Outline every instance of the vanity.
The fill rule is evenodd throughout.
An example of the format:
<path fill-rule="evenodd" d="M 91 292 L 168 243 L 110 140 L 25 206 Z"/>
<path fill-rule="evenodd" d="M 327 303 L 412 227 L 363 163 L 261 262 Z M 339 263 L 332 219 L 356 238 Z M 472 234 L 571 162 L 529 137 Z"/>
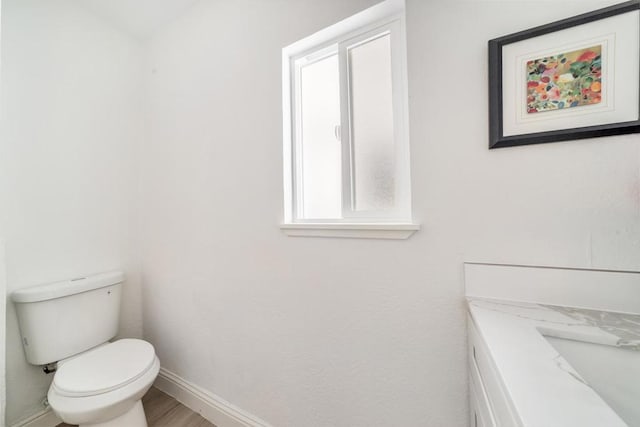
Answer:
<path fill-rule="evenodd" d="M 464 268 L 468 314 L 468 344 L 470 407 L 470 426 L 487 427 L 640 427 L 640 273 L 478 264 L 467 263 Z"/>

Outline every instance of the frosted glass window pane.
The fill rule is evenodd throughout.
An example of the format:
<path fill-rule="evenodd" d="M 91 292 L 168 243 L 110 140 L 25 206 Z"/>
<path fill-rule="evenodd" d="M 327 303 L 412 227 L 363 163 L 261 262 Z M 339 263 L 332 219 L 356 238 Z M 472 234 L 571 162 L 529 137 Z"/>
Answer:
<path fill-rule="evenodd" d="M 350 82 L 351 88 L 351 105 L 354 194 L 354 210 L 359 211 L 382 210 L 394 207 L 395 168 L 394 161 L 394 141 L 391 64 L 390 35 L 386 35 L 349 49 Z"/>
<path fill-rule="evenodd" d="M 302 151 L 302 195 L 300 216 L 307 219 L 330 218 L 338 218 L 342 217 L 341 196 L 341 145 L 337 135 L 340 122 L 340 97 L 338 56 L 334 55 L 302 67 L 300 77 L 300 109 L 301 143 L 298 148 Z"/>

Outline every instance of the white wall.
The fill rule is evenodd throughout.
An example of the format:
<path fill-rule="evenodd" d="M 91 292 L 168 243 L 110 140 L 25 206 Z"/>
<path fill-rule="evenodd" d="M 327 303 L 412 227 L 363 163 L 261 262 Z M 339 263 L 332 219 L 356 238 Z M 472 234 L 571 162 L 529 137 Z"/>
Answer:
<path fill-rule="evenodd" d="M 150 138 L 142 157 L 144 333 L 155 344 L 164 367 L 279 427 L 316 426 L 464 426 L 467 415 L 462 261 L 466 260 L 529 264 L 640 270 L 640 141 L 637 135 L 487 151 L 487 39 L 607 5 L 593 2 L 553 2 L 541 7 L 539 2 L 463 2 L 407 0 L 413 201 L 415 215 L 424 228 L 408 241 L 387 241 L 286 238 L 277 227 L 282 217 L 280 48 L 371 4 L 376 0 L 343 1 L 281 0 L 273 1 L 203 1 L 152 40 L 148 68 Z"/>
<path fill-rule="evenodd" d="M 24 286 L 117 268 L 125 270 L 128 279 L 125 287 L 121 335 L 138 337 L 141 333 L 139 270 L 135 217 L 137 205 L 137 169 L 139 144 L 142 134 L 141 47 L 81 9 L 73 0 L 4 0 L 2 16 L 2 106 L 3 133 L 0 145 L 0 180 L 2 199 L 0 234 L 6 241 L 8 291 Z M 39 410 L 51 377 L 25 362 L 12 303 L 7 304 L 7 421 L 8 425 Z"/>
<path fill-rule="evenodd" d="M 440 2 L 427 4 L 411 0 L 408 8 L 412 149 L 413 179 L 417 186 L 416 210 L 424 214 L 427 235 L 432 229 L 431 244 L 442 244 L 454 247 L 465 260 L 512 263 L 638 270 L 640 266 L 640 135 L 632 135 L 487 151 L 487 56 L 486 41 L 495 37 L 616 3 L 583 1 L 553 2 L 553 7 L 541 7 L 535 2 Z M 425 43 L 425 40 L 438 40 L 453 24 L 464 31 L 450 34 L 445 43 Z M 439 68 L 433 65 L 434 58 L 446 63 L 447 77 L 444 82 L 438 80 Z"/>

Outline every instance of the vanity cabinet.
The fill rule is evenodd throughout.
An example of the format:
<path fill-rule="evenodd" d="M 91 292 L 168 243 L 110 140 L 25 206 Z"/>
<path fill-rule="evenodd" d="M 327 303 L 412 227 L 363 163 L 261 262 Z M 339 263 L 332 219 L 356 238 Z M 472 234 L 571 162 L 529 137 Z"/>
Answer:
<path fill-rule="evenodd" d="M 517 427 L 521 425 L 511 406 L 510 401 L 491 358 L 490 354 L 470 315 L 468 321 L 468 342 L 470 413 L 470 427 Z"/>

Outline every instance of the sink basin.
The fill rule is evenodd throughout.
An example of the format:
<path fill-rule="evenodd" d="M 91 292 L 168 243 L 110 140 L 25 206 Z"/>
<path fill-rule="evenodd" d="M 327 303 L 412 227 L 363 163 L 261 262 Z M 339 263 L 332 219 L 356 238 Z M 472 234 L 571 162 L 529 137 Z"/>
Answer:
<path fill-rule="evenodd" d="M 578 373 L 581 379 L 568 370 L 568 374 L 574 376 L 576 380 L 585 382 L 630 426 L 640 426 L 640 353 L 637 349 L 620 347 L 613 345 L 597 344 L 544 335 L 545 338 L 571 366 Z"/>

